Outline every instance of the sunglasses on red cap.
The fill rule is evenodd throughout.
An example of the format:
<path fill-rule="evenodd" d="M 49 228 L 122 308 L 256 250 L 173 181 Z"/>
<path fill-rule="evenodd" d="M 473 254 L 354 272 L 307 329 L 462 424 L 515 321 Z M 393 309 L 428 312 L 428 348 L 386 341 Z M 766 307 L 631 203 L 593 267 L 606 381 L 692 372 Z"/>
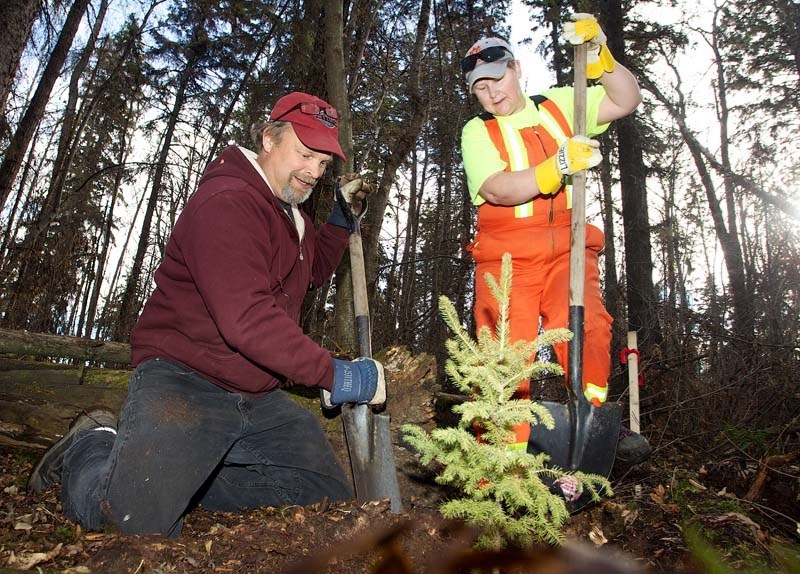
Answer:
<path fill-rule="evenodd" d="M 502 46 L 492 46 L 481 51 L 467 56 L 461 61 L 461 68 L 463 73 L 466 74 L 474 70 L 479 60 L 490 63 L 500 60 L 507 56 L 511 56 L 513 59 L 513 54 L 506 48 Z"/>
<path fill-rule="evenodd" d="M 338 124 L 339 116 L 337 111 L 335 108 L 330 106 L 324 107 L 312 102 L 300 102 L 293 106 L 276 117 L 271 117 L 271 121 L 277 121 L 284 117 L 294 110 L 298 109 L 305 114 L 314 116 L 325 115 L 324 119 L 334 124 L 334 128 Z"/>

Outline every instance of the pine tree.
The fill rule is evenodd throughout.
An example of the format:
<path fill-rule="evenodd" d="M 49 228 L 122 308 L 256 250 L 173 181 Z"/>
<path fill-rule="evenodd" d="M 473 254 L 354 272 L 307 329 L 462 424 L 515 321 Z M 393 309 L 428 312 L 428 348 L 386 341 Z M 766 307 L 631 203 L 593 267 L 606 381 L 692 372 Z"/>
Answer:
<path fill-rule="evenodd" d="M 487 273 L 485 279 L 499 305 L 499 317 L 493 334 L 488 327 L 481 328 L 475 341 L 460 324 L 454 305 L 444 296 L 440 298 L 440 309 L 445 322 L 456 336 L 445 343 L 449 356 L 445 368 L 447 374 L 461 391 L 470 395 L 472 399 L 452 408 L 461 420 L 456 428 L 441 428 L 428 432 L 414 425 L 404 425 L 402 429 L 407 442 L 420 453 L 422 465 L 437 463 L 443 467 L 435 479 L 438 483 L 452 486 L 463 493 L 462 497 L 445 501 L 439 509 L 446 518 L 460 519 L 482 530 L 477 547 L 498 549 L 510 544 L 524 547 L 538 541 L 557 543 L 563 539 L 561 528 L 569 513 L 564 497 L 552 491 L 551 487 L 569 483 L 580 492 L 587 491 L 596 502 L 602 493 L 611 494 L 610 483 L 603 477 L 546 466 L 550 456 L 543 453 L 534 454 L 506 449 L 513 438 L 512 426 L 522 422 L 554 428 L 554 420 L 545 407 L 533 401 L 512 398 L 521 381 L 554 372 L 564 374 L 560 365 L 530 360 L 538 348 L 569 340 L 572 334 L 566 329 L 556 329 L 542 333 L 535 341 L 510 341 L 508 316 L 512 271 L 510 254 L 506 253 L 503 258 L 499 280 Z M 484 429 L 480 442 L 471 430 L 476 425 Z"/>

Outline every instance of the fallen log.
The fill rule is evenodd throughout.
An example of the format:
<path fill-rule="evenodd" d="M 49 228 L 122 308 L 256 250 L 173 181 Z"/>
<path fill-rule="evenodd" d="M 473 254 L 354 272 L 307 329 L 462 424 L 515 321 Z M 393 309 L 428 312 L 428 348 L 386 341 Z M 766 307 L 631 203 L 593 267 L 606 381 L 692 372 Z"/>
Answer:
<path fill-rule="evenodd" d="M 127 380 L 129 376 L 130 345 L 122 343 L 6 329 L 0 329 L 0 406 L 0 443 L 9 446 L 42 449 L 47 447 L 67 430 L 70 422 L 82 411 L 97 406 L 102 406 L 118 412 L 127 393 Z M 104 368 L 118 365 L 122 370 Z"/>
<path fill-rule="evenodd" d="M 96 406 L 102 406 L 118 412 L 127 394 L 126 384 L 118 382 L 112 384 L 82 383 L 80 371 L 74 367 L 70 370 L 41 368 L 30 370 L 0 370 L 0 444 L 33 448 L 45 448 L 64 433 L 73 419 L 81 412 Z M 126 371 L 115 371 L 116 379 L 124 382 L 128 375 Z M 109 377 L 110 373 L 103 369 L 103 376 Z"/>
<path fill-rule="evenodd" d="M 117 364 L 126 367 L 130 364 L 130 345 L 123 343 L 49 334 L 35 333 L 5 329 L 0 329 L 0 354 L 7 354 L 19 356 L 53 357 L 86 361 Z"/>
<path fill-rule="evenodd" d="M 0 361 L 0 445 L 45 449 L 67 430 L 70 422 L 82 411 L 102 405 L 118 413 L 127 395 L 127 383 L 131 372 L 128 368 L 129 345 L 0 329 Z M 389 404 L 392 415 L 392 429 L 396 434 L 400 425 L 410 423 L 430 426 L 434 425 L 435 359 L 424 354 L 414 356 L 404 347 L 389 347 L 377 355 L 386 366 L 392 387 L 392 399 Z M 327 419 L 320 411 L 318 390 L 297 386 L 286 390 L 294 399 L 319 417 L 321 424 L 330 437 L 342 435 L 340 419 Z M 65 363 L 63 357 L 84 361 L 100 362 L 97 368 Z M 47 361 L 13 358 L 8 355 L 48 357 L 54 360 Z M 124 363 L 124 368 L 117 370 L 106 367 Z"/>

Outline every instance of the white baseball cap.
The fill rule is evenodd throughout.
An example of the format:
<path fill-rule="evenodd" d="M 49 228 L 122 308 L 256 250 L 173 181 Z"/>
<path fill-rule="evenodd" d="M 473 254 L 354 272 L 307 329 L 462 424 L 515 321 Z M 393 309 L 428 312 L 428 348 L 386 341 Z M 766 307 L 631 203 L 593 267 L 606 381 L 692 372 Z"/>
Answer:
<path fill-rule="evenodd" d="M 505 73 L 509 62 L 515 59 L 510 45 L 503 39 L 496 37 L 484 37 L 473 44 L 461 62 L 461 66 L 470 92 L 474 83 L 480 79 L 485 78 L 500 79 Z"/>

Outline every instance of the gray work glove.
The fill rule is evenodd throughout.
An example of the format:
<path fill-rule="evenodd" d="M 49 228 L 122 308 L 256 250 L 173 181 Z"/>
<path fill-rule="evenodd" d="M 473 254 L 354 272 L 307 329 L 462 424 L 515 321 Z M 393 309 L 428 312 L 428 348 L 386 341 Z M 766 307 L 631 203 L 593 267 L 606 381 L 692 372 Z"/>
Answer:
<path fill-rule="evenodd" d="M 334 202 L 332 210 L 327 222 L 347 229 L 351 233 L 357 231 L 358 222 L 353 211 L 354 206 L 360 211 L 367 196 L 374 191 L 373 186 L 366 182 L 364 178 L 357 174 L 351 173 L 340 176 L 334 187 Z"/>

